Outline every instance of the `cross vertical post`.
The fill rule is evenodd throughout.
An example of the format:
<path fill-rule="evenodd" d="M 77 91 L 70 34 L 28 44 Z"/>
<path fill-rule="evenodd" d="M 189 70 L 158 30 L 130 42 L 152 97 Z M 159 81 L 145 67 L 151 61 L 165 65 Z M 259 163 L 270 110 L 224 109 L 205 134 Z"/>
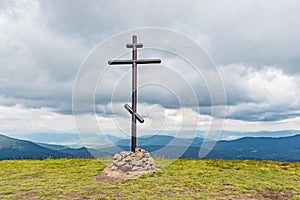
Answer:
<path fill-rule="evenodd" d="M 132 107 L 133 113 L 136 113 L 137 111 L 137 105 L 136 107 L 137 101 L 137 67 L 136 63 L 137 57 L 137 49 L 136 45 L 137 41 L 137 36 L 135 35 L 133 35 L 132 40 L 132 45 L 133 43 L 132 50 L 132 61 L 133 59 L 132 68 Z M 132 131 L 131 146 L 131 151 L 134 151 L 136 147 L 136 118 L 135 114 L 132 114 L 132 123 L 131 127 Z"/>
<path fill-rule="evenodd" d="M 157 64 L 161 63 L 161 59 L 137 59 L 137 48 L 142 48 L 144 44 L 140 43 L 137 43 L 137 36 L 133 34 L 132 39 L 132 43 L 129 43 L 125 46 L 128 48 L 132 48 L 132 60 L 112 60 L 108 61 L 109 66 L 110 65 L 116 65 L 131 64 L 132 66 L 132 105 L 131 107 L 127 104 L 124 105 L 125 109 L 132 115 L 131 132 L 131 151 L 135 152 L 137 136 L 136 125 L 136 120 L 143 124 L 144 120 L 137 112 L 137 64 Z"/>

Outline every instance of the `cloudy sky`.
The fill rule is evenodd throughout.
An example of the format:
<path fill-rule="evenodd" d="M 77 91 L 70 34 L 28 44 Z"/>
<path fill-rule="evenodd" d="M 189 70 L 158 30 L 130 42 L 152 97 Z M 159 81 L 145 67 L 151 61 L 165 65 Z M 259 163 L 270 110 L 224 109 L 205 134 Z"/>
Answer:
<path fill-rule="evenodd" d="M 75 132 L 76 128 L 72 110 L 72 95 L 75 79 L 82 63 L 98 45 L 112 36 L 128 30 L 147 27 L 155 27 L 173 30 L 194 40 L 205 49 L 215 63 L 224 83 L 226 95 L 226 116 L 223 129 L 230 131 L 257 131 L 300 130 L 300 28 L 300 2 L 296 0 L 276 1 L 272 0 L 258 1 L 249 0 L 237 1 L 232 0 L 218 1 L 155 1 L 140 1 L 62 0 L 27 1 L 0 0 L 0 132 L 8 134 L 47 131 Z M 199 105 L 200 112 L 192 105 L 179 104 L 175 97 L 186 97 L 184 88 L 175 94 L 159 85 L 141 89 L 139 111 L 146 119 L 146 123 L 139 128 L 154 131 L 176 131 L 179 126 L 184 130 L 208 130 L 212 117 L 207 110 L 210 101 L 204 97 Z M 107 100 L 112 95 L 106 87 L 102 87 L 99 81 L 98 93 L 108 94 L 96 97 L 97 122 L 106 133 L 128 132 L 130 127 L 128 123 L 129 117 L 123 109 L 118 110 L 119 103 L 126 103 L 126 97 L 130 102 L 130 90 L 122 96 L 117 94 L 114 102 L 102 101 L 102 97 Z M 203 79 L 196 78 L 187 70 L 187 77 L 197 89 L 195 95 L 207 93 Z M 168 80 L 173 83 L 177 81 L 176 74 L 171 76 L 167 70 L 180 64 L 181 60 L 171 59 L 161 70 L 162 74 L 169 74 Z M 168 55 L 145 51 L 145 56 L 168 58 Z M 143 68 L 148 75 L 156 76 L 153 70 Z M 115 73 L 128 73 L 129 69 L 120 71 L 116 69 Z M 86 112 L 82 116 L 82 120 L 93 113 Z M 199 123 L 187 119 L 199 119 Z"/>

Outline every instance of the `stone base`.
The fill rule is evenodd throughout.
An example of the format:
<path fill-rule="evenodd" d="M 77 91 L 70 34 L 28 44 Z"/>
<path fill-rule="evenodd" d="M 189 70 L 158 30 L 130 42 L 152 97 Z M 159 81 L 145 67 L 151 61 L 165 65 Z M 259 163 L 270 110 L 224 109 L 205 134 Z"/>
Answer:
<path fill-rule="evenodd" d="M 157 168 L 154 163 L 154 159 L 150 156 L 150 153 L 142 149 L 138 148 L 137 147 L 135 152 L 128 152 L 124 151 L 120 153 L 115 155 L 113 158 L 113 163 L 111 167 L 109 168 L 112 170 L 120 170 L 125 172 L 132 171 L 150 171 L 157 170 Z"/>

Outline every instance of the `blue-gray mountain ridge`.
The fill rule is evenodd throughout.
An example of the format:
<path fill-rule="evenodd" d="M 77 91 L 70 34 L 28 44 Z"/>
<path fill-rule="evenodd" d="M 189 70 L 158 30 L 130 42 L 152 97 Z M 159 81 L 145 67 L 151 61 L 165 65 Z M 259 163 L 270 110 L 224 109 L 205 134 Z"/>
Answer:
<path fill-rule="evenodd" d="M 275 138 L 269 137 L 246 137 L 234 140 L 227 141 L 225 140 L 217 141 L 215 146 L 205 158 L 224 159 L 243 159 L 264 160 L 287 161 L 295 161 L 300 162 L 300 134 L 292 136 Z M 122 150 L 130 151 L 130 140 L 119 138 L 112 136 L 106 136 L 113 141 L 113 145 L 102 146 L 96 149 L 82 147 L 80 148 L 72 148 L 60 145 L 46 144 L 11 138 L 0 134 L 0 160 L 21 159 L 34 159 L 57 158 L 71 158 L 78 157 L 85 158 L 111 156 Z M 159 135 L 148 137 L 140 137 L 138 140 L 138 146 L 148 151 L 154 156 L 173 158 L 178 156 L 177 152 L 181 152 L 179 155 L 180 158 L 198 158 L 200 148 L 203 142 L 203 138 L 197 137 L 193 139 L 187 139 L 177 138 L 173 136 Z"/>

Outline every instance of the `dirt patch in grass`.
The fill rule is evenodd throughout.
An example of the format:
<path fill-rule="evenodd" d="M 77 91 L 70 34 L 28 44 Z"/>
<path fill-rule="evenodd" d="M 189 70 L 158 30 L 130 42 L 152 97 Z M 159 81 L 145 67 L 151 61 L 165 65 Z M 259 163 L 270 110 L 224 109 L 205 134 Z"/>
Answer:
<path fill-rule="evenodd" d="M 254 195 L 255 199 L 268 199 L 285 200 L 290 199 L 294 196 L 293 195 L 292 191 L 288 190 L 287 190 L 283 192 L 278 191 L 276 190 L 270 189 L 266 189 L 264 193 Z"/>
<path fill-rule="evenodd" d="M 91 199 L 94 197 L 86 195 L 81 195 L 77 193 L 70 193 L 72 194 L 69 194 L 66 196 L 66 200 L 79 199 L 84 199 L 82 200 L 87 199 Z"/>
<path fill-rule="evenodd" d="M 237 196 L 232 196 L 230 195 L 226 197 L 225 196 L 221 196 L 226 199 L 229 198 L 227 199 L 245 200 L 271 200 L 287 200 L 293 198 L 294 195 L 293 195 L 292 191 L 287 190 L 283 192 L 282 192 L 275 190 L 270 189 L 266 189 L 264 193 L 259 193 L 254 195 L 240 194 Z"/>
<path fill-rule="evenodd" d="M 220 194 L 219 198 L 223 199 L 227 199 L 244 200 L 283 200 L 287 200 L 293 198 L 294 196 L 292 192 L 293 191 L 288 190 L 281 192 L 277 190 L 270 189 L 266 189 L 265 192 L 261 193 L 253 194 L 255 195 L 247 194 L 240 194 L 234 195 L 230 194 L 226 195 L 226 192 L 230 193 L 230 190 L 226 191 L 227 192 L 222 191 Z"/>
<path fill-rule="evenodd" d="M 32 200 L 37 199 L 38 199 L 38 198 L 37 194 L 33 191 L 30 191 L 26 193 L 23 197 L 19 197 L 19 199 L 34 199 Z"/>
<path fill-rule="evenodd" d="M 107 167 L 107 168 L 103 170 L 101 174 L 98 175 L 93 177 L 94 179 L 94 180 L 102 182 L 118 182 L 123 180 L 132 179 L 136 179 L 145 174 L 158 171 L 160 170 L 139 171 L 132 171 L 126 172 L 119 170 L 113 170 L 109 167 Z"/>

